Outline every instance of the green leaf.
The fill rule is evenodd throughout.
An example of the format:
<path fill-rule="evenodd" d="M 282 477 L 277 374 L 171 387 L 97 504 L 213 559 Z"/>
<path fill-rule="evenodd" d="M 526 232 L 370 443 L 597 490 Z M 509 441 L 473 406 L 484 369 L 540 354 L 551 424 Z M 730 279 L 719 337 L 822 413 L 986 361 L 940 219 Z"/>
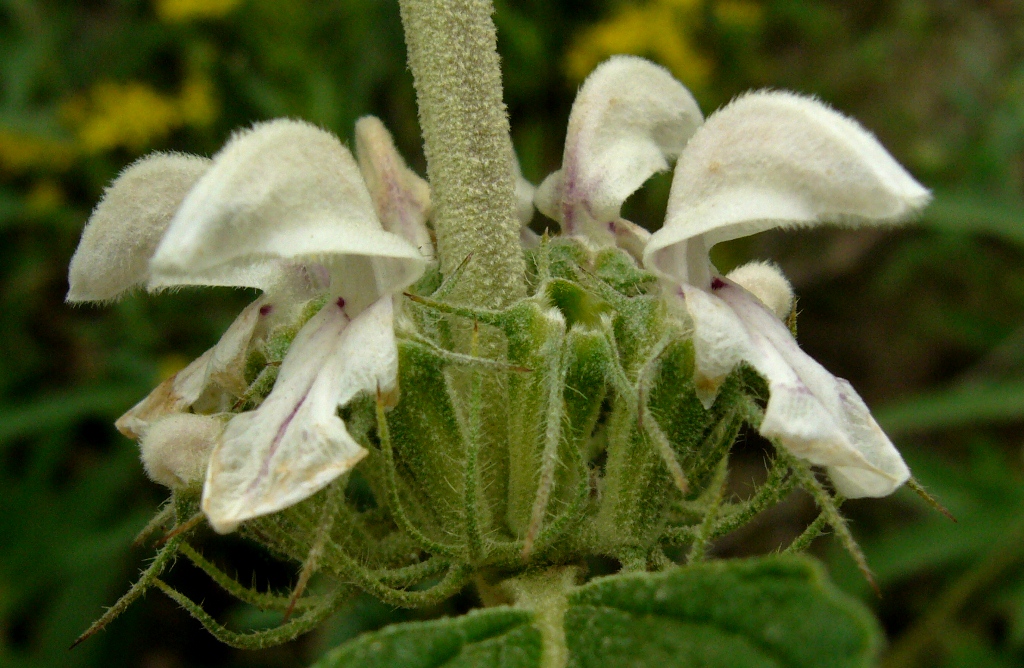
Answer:
<path fill-rule="evenodd" d="M 922 430 L 961 427 L 979 423 L 1017 421 L 1024 419 L 1024 382 L 1006 381 L 1007 382 L 964 385 L 922 395 L 875 412 L 878 421 L 888 433 L 893 434 Z"/>
<path fill-rule="evenodd" d="M 808 558 L 780 555 L 755 559 L 720 561 L 653 574 L 630 574 L 598 579 L 572 593 L 564 624 L 572 668 L 631 666 L 656 666 L 660 668 L 849 668 L 873 665 L 880 641 L 876 622 L 860 603 L 835 589 L 826 579 L 822 567 Z"/>
<path fill-rule="evenodd" d="M 365 634 L 333 650 L 317 663 L 313 668 L 365 668 L 401 666 L 405 668 L 471 668 L 536 668 L 540 665 L 541 639 L 539 631 L 531 626 L 532 614 L 522 610 L 498 607 L 471 612 L 463 616 L 424 622 L 413 622 L 389 626 L 380 631 Z"/>

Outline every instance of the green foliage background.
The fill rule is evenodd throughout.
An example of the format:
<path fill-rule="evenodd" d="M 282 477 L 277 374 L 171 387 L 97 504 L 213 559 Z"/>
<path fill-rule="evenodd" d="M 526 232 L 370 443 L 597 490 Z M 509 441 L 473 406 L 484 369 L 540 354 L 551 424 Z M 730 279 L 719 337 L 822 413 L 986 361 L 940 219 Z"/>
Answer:
<path fill-rule="evenodd" d="M 1024 423 L 1024 51 L 1024 7 L 1013 1 L 873 0 L 856 3 L 820 0 L 659 0 L 642 4 L 603 0 L 500 0 L 496 16 L 515 142 L 526 176 L 536 183 L 559 164 L 567 114 L 576 88 L 573 65 L 617 46 L 666 62 L 692 87 L 706 114 L 744 89 L 769 86 L 814 94 L 860 120 L 937 195 L 919 225 L 895 232 L 835 230 L 765 234 L 716 249 L 722 270 L 752 258 L 775 258 L 793 280 L 800 299 L 800 342 L 813 356 L 858 387 L 923 483 L 958 517 L 955 525 L 907 494 L 846 504 L 883 593 L 876 599 L 846 556 L 825 538 L 813 546 L 840 584 L 875 608 L 890 638 L 885 666 L 1014 666 L 1024 664 L 1024 485 L 1020 428 Z M 65 307 L 66 268 L 84 222 L 109 179 L 149 149 L 214 153 L 233 129 L 259 119 L 290 115 L 316 122 L 349 140 L 356 117 L 373 112 L 386 122 L 412 166 L 424 172 L 411 81 L 405 63 L 396 0 L 87 0 L 0 0 L 0 664 L 14 666 L 304 666 L 344 639 L 412 616 L 359 597 L 315 634 L 272 651 L 241 653 L 219 645 L 170 600 L 152 593 L 98 636 L 69 653 L 66 646 L 126 588 L 150 552 L 129 543 L 163 499 L 163 491 L 144 477 L 134 447 L 110 423 L 159 380 L 211 345 L 251 295 L 212 290 L 134 296 L 102 309 Z M 718 556 L 764 553 L 797 534 L 815 513 L 809 500 L 796 495 L 748 529 L 715 545 Z M 241 580 L 287 587 L 295 572 L 238 540 L 210 539 L 205 554 L 238 569 Z M 206 581 L 181 564 L 172 582 L 237 627 L 259 627 L 265 620 L 230 603 Z M 659 176 L 627 205 L 627 215 L 651 227 L 659 225 L 669 180 Z M 750 433 L 741 443 L 730 491 L 742 497 L 761 470 L 761 443 Z M 461 612 L 479 603 L 468 594 L 416 618 Z M 628 22 L 630 10 L 673 20 Z"/>

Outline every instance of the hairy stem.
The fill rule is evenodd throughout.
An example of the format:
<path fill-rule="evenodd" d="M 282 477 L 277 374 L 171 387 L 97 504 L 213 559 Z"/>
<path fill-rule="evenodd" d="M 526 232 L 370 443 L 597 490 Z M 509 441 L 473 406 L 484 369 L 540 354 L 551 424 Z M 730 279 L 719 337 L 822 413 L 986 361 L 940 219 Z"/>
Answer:
<path fill-rule="evenodd" d="M 491 308 L 502 308 L 525 295 L 525 264 L 519 241 L 519 223 L 516 216 L 514 156 L 509 131 L 509 124 L 502 96 L 500 68 L 491 0 L 400 0 L 401 13 L 417 97 L 434 212 L 434 223 L 442 275 L 450 275 L 469 257 L 461 281 L 450 296 L 454 301 Z"/>
<path fill-rule="evenodd" d="M 568 596 L 579 576 L 579 570 L 574 567 L 555 567 L 542 572 L 526 575 L 506 581 L 503 586 L 511 595 L 517 607 L 532 611 L 535 616 L 534 626 L 539 630 L 543 639 L 543 653 L 540 664 L 542 668 L 562 668 L 568 664 L 568 654 L 564 626 L 564 619 L 568 604 Z"/>

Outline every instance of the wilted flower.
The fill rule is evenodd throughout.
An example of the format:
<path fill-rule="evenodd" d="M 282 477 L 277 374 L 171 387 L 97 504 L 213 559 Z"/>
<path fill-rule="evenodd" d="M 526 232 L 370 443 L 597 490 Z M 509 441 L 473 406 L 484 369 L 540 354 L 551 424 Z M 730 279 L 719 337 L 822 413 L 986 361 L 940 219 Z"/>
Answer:
<path fill-rule="evenodd" d="M 282 509 L 313 494 L 356 464 L 367 452 L 350 437 L 336 410 L 362 391 L 390 390 L 397 380 L 397 351 L 392 322 L 392 296 L 421 276 L 431 250 L 424 224 L 430 193 L 405 167 L 382 128 L 367 134 L 374 122 L 364 120 L 360 156 L 374 196 L 369 192 L 355 160 L 333 135 L 301 122 L 279 119 L 236 134 L 213 160 L 176 155 L 155 155 L 136 162 L 111 186 L 90 220 L 71 266 L 69 301 L 109 301 L 140 282 L 154 289 L 185 285 L 211 285 L 259 288 L 264 295 L 245 309 L 216 346 L 154 391 L 119 421 L 121 430 L 147 443 L 164 442 L 149 436 L 159 417 L 191 409 L 211 413 L 225 411 L 245 392 L 244 363 L 254 341 L 265 335 L 275 321 L 294 315 L 301 305 L 316 297 L 325 304 L 298 332 L 282 363 L 273 389 L 257 409 L 232 416 L 210 452 L 201 504 L 213 528 L 229 532 L 241 521 Z M 378 213 L 423 249 L 382 228 Z"/>
<path fill-rule="evenodd" d="M 927 204 L 930 195 L 862 127 L 815 100 L 781 92 L 757 92 L 741 97 L 702 123 L 700 112 L 689 93 L 663 69 L 636 57 L 617 57 L 600 66 L 584 84 L 572 109 L 562 167 L 538 188 L 537 208 L 561 223 L 564 231 L 606 244 L 614 239 L 632 252 L 642 243 L 644 266 L 662 278 L 666 301 L 681 300 L 692 326 L 698 397 L 709 408 L 725 377 L 743 362 L 751 366 L 768 381 L 770 395 L 760 432 L 803 459 L 826 467 L 838 490 L 849 498 L 890 494 L 910 476 L 907 467 L 849 383 L 830 374 L 800 349 L 782 320 L 792 300 L 787 280 L 771 265 L 742 268 L 723 278 L 709 261 L 708 250 L 713 244 L 774 228 L 805 226 L 834 222 L 850 226 L 899 222 Z M 665 225 L 648 240 L 646 233 L 619 217 L 622 202 L 648 178 L 678 156 Z"/>

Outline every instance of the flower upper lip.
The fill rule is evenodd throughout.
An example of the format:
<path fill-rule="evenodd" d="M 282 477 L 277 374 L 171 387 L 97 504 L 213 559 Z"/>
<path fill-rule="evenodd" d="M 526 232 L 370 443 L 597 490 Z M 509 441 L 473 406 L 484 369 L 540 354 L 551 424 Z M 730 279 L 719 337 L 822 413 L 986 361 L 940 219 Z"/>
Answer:
<path fill-rule="evenodd" d="M 538 188 L 534 201 L 539 211 L 563 224 L 565 233 L 587 235 L 603 240 L 611 239 L 606 224 L 617 219 L 623 202 L 653 174 L 667 169 L 702 121 L 701 112 L 690 92 L 664 69 L 636 56 L 615 56 L 599 66 L 581 88 L 571 112 L 561 169 L 550 175 Z"/>
<path fill-rule="evenodd" d="M 673 247 L 699 239 L 707 250 L 716 243 L 779 227 L 809 226 L 831 221 L 849 226 L 899 223 L 923 208 L 930 201 L 930 193 L 910 176 L 860 125 L 813 99 L 783 92 L 762 91 L 743 95 L 716 113 L 693 135 L 677 162 L 664 226 L 653 235 L 644 252 L 645 267 L 667 279 L 695 281 L 709 276 L 703 267 L 688 267 L 690 254 Z"/>
<path fill-rule="evenodd" d="M 178 209 L 152 259 L 150 286 L 156 288 L 184 283 L 245 286 L 274 291 L 281 262 L 312 260 L 326 267 L 336 283 L 362 282 L 367 301 L 410 285 L 422 272 L 426 261 L 420 251 L 404 239 L 380 228 L 372 200 L 354 159 L 333 135 L 300 121 L 280 120 L 260 124 L 236 135 L 214 159 L 213 165 L 198 181 Z M 351 270 L 353 264 L 362 265 L 357 276 Z"/>

